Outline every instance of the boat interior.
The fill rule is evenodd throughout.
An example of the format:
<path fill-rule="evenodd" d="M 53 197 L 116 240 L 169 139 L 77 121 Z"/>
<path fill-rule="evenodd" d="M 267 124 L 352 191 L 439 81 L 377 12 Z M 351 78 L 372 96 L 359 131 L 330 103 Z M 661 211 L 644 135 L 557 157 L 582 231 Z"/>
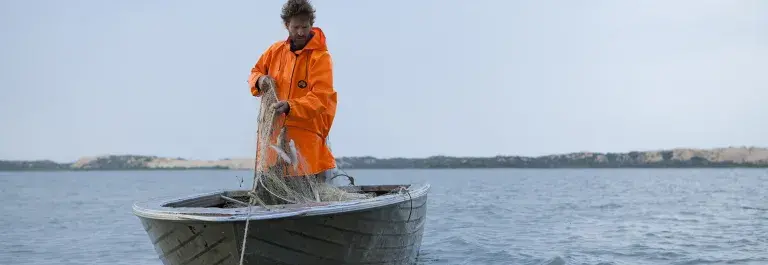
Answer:
<path fill-rule="evenodd" d="M 180 208 L 237 208 L 248 207 L 248 203 L 249 199 L 248 190 L 237 190 L 233 191 L 226 191 L 219 193 L 209 194 L 202 196 L 171 202 L 163 205 L 163 207 Z M 363 185 L 361 186 L 341 186 L 340 188 L 349 192 L 367 194 L 373 197 L 380 196 L 392 193 L 404 188 L 408 189 L 411 185 Z M 283 205 L 287 203 L 267 193 L 259 194 L 266 205 Z"/>

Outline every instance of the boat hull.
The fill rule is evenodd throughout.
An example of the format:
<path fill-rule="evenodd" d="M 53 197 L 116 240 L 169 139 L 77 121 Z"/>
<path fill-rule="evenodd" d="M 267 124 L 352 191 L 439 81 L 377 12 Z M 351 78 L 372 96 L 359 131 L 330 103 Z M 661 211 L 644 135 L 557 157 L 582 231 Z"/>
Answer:
<path fill-rule="evenodd" d="M 368 208 L 352 210 L 338 210 L 334 213 L 321 213 L 303 212 L 302 214 L 271 218 L 253 218 L 249 217 L 233 219 L 158 218 L 153 216 L 137 214 L 163 264 L 168 265 L 226 265 L 239 264 L 244 238 L 246 241 L 242 264 L 390 264 L 395 265 L 415 263 L 420 249 L 427 212 L 427 196 L 425 191 L 423 194 L 393 203 Z M 248 235 L 244 237 L 246 220 L 249 220 Z"/>

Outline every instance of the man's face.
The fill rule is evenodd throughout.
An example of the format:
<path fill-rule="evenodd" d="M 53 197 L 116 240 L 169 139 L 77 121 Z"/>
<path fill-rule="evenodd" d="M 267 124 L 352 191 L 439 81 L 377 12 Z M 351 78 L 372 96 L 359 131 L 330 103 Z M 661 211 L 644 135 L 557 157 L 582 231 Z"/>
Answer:
<path fill-rule="evenodd" d="M 289 38 L 293 41 L 296 46 L 304 46 L 308 39 L 311 28 L 310 20 L 306 17 L 296 16 L 297 17 L 292 17 L 286 25 L 287 29 L 289 33 Z"/>

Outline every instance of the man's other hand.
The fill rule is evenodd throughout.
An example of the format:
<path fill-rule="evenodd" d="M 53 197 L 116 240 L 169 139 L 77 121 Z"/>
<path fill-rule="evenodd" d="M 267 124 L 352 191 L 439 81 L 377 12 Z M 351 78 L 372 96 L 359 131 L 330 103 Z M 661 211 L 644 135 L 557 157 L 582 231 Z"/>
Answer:
<path fill-rule="evenodd" d="M 273 106 L 275 110 L 276 114 L 288 114 L 290 110 L 290 106 L 287 101 L 279 101 L 279 102 L 274 104 Z"/>

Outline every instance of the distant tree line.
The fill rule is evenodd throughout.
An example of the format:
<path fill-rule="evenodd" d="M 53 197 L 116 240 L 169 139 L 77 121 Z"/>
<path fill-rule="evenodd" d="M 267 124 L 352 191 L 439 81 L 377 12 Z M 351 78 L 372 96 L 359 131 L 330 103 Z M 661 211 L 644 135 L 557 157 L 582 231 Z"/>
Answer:
<path fill-rule="evenodd" d="M 508 156 L 482 157 L 462 157 L 436 156 L 424 158 L 393 158 L 381 159 L 370 156 L 356 157 L 345 157 L 336 159 L 339 167 L 347 169 L 440 169 L 463 168 L 682 168 L 705 167 L 768 167 L 768 160 L 762 163 L 740 163 L 716 161 L 712 161 L 700 156 L 693 156 L 689 159 L 675 159 L 673 151 L 661 152 L 593 153 L 577 153 L 536 157 Z M 155 161 L 156 156 L 114 155 L 101 157 L 80 163 L 57 163 L 49 160 L 31 161 L 0 161 L 0 171 L 57 170 L 172 170 L 195 169 L 231 169 L 225 166 L 185 167 L 148 167 L 149 163 Z"/>

